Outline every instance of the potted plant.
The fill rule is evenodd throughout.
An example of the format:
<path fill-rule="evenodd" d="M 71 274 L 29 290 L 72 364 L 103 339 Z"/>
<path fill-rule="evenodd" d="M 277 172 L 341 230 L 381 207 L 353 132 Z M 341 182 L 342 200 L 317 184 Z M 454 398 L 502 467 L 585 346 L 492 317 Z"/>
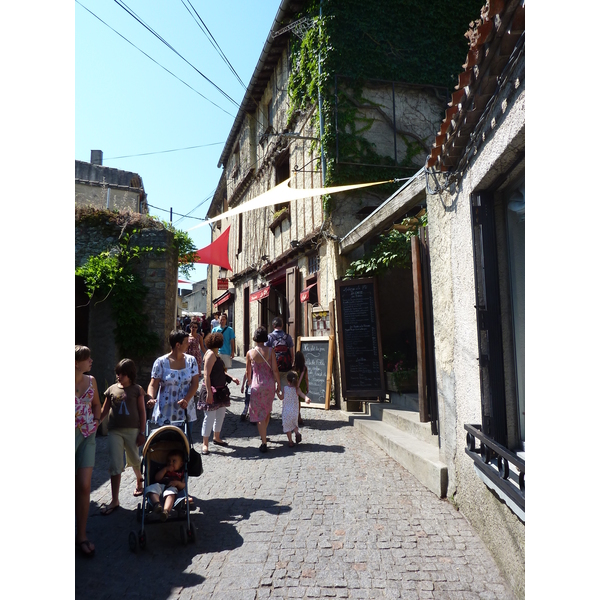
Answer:
<path fill-rule="evenodd" d="M 386 386 L 389 391 L 406 392 L 417 391 L 418 387 L 417 380 L 417 369 L 413 362 L 407 359 L 407 355 L 399 351 L 395 351 L 388 354 L 384 354 L 384 370 L 386 373 Z"/>

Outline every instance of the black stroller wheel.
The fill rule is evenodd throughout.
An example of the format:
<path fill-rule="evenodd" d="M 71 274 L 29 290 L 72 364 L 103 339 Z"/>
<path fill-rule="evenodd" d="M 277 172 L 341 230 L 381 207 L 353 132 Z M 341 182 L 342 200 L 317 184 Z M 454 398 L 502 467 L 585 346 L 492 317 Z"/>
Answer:
<path fill-rule="evenodd" d="M 137 538 L 136 533 L 132 531 L 129 535 L 129 547 L 131 552 L 135 553 L 137 550 Z"/>
<path fill-rule="evenodd" d="M 145 533 L 140 532 L 138 539 L 139 545 L 142 550 L 146 548 L 146 537 Z"/>

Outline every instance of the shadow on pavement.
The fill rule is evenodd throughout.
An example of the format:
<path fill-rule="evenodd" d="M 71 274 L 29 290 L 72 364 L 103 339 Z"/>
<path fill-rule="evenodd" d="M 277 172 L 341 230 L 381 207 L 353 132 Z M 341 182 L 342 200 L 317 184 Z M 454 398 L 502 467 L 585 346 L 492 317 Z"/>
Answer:
<path fill-rule="evenodd" d="M 88 522 L 88 532 L 96 547 L 95 558 L 85 558 L 77 554 L 75 564 L 75 596 L 79 599 L 92 600 L 108 598 L 151 598 L 159 600 L 173 596 L 174 592 L 198 586 L 206 580 L 203 576 L 186 572 L 200 555 L 232 550 L 243 545 L 244 540 L 237 530 L 236 524 L 248 518 L 256 511 L 263 511 L 273 515 L 289 512 L 291 508 L 271 500 L 237 498 L 216 498 L 201 501 L 199 509 L 189 515 L 196 532 L 196 543 L 183 544 L 180 534 L 180 528 L 186 521 L 159 523 L 145 526 L 147 544 L 145 549 L 138 549 L 135 554 L 129 549 L 128 538 L 131 531 L 138 533 L 140 525 L 137 521 L 135 510 L 128 510 L 122 507 L 109 517 L 90 518 Z"/>

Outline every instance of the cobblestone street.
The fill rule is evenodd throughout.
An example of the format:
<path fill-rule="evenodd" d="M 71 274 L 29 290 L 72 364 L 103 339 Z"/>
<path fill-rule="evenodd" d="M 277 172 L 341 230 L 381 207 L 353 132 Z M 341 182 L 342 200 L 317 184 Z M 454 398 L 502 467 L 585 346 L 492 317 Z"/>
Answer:
<path fill-rule="evenodd" d="M 147 547 L 132 554 L 128 544 L 129 532 L 139 530 L 135 509 L 140 499 L 132 496 L 136 483 L 132 469 L 126 469 L 121 483 L 120 509 L 106 517 L 100 514 L 100 504 L 110 502 L 106 437 L 98 437 L 88 535 L 97 547 L 94 559 L 76 556 L 76 597 L 82 599 L 135 598 L 172 599 L 177 598 L 254 599 L 269 598 L 376 598 L 486 600 L 514 598 L 482 541 L 451 503 L 436 497 L 409 473 L 351 426 L 346 416 L 337 410 L 303 409 L 302 444 L 290 449 L 281 427 L 281 403 L 276 400 L 268 434 L 271 441 L 267 454 L 260 454 L 257 427 L 238 418 L 244 405 L 237 386 L 231 385 L 232 401 L 221 433 L 230 446 L 226 448 L 210 444 L 210 455 L 203 457 L 204 475 L 189 480 L 189 490 L 197 506 L 191 516 L 197 542 L 184 545 L 180 538 L 178 522 L 147 525 Z M 196 422 L 193 432 L 196 450 L 200 450 L 200 422 Z M 229 372 L 241 379 L 243 370 L 236 367 Z"/>

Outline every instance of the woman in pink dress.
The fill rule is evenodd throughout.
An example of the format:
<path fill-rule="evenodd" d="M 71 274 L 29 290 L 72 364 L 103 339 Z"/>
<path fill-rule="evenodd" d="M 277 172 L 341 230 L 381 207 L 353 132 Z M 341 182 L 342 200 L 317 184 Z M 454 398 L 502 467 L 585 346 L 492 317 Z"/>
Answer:
<path fill-rule="evenodd" d="M 275 393 L 281 397 L 280 378 L 276 360 L 275 353 L 272 349 L 264 346 L 268 336 L 267 330 L 261 326 L 255 331 L 253 339 L 256 344 L 255 348 L 249 351 L 246 356 L 246 380 L 251 381 L 250 388 L 250 395 L 249 416 L 251 422 L 256 422 L 261 440 L 260 452 L 267 452 L 267 439 L 266 434 Z"/>

